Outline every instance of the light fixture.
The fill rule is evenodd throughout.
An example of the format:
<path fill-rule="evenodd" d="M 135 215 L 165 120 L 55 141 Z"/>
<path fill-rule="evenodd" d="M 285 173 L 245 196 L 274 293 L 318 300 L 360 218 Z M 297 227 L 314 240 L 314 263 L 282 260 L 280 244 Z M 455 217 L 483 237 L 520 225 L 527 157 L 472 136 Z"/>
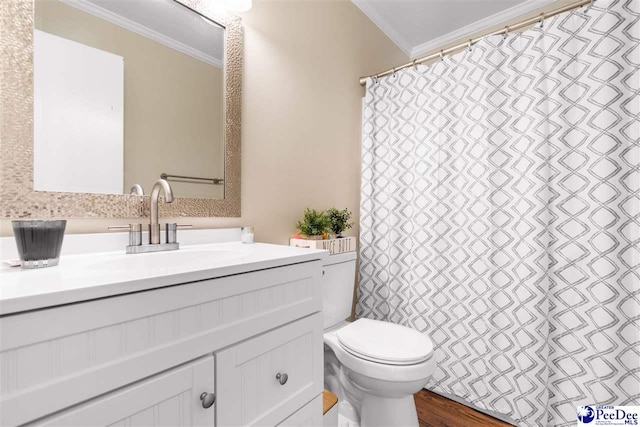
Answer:
<path fill-rule="evenodd" d="M 233 12 L 245 12 L 252 8 L 252 0 L 228 0 L 226 1 L 227 7 L 228 9 Z"/>

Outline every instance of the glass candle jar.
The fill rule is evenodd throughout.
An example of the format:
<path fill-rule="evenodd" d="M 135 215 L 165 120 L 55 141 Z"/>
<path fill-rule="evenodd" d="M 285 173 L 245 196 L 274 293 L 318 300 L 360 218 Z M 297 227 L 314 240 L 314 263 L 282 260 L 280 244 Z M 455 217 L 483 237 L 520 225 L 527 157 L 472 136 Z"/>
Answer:
<path fill-rule="evenodd" d="M 49 267 L 54 266 L 58 264 L 66 226 L 66 220 L 16 220 L 12 222 L 13 229 L 22 268 L 27 269 Z"/>

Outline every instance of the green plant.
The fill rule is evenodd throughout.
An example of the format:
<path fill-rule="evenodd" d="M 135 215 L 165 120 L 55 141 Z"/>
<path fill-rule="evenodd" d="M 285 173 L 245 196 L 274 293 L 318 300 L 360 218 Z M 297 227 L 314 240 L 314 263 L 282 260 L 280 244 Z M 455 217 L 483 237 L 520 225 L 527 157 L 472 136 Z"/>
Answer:
<path fill-rule="evenodd" d="M 296 227 L 301 234 L 307 236 L 317 236 L 321 235 L 327 231 L 330 223 L 329 218 L 325 212 L 312 209 L 306 208 L 302 219 L 298 221 Z"/>
<path fill-rule="evenodd" d="M 351 228 L 353 224 L 350 220 L 352 216 L 351 212 L 346 208 L 343 210 L 339 210 L 334 207 L 327 210 L 326 213 L 329 219 L 329 228 L 331 232 L 341 237 L 341 233 L 346 230 Z"/>

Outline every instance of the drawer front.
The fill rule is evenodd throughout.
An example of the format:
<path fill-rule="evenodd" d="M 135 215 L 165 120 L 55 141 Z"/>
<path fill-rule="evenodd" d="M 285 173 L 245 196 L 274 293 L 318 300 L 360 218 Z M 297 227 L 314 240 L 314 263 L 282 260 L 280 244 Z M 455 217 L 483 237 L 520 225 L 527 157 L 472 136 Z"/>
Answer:
<path fill-rule="evenodd" d="M 203 392 L 213 392 L 215 386 L 214 377 L 214 359 L 211 355 L 143 381 L 107 395 L 77 406 L 54 416 L 36 421 L 37 426 L 76 426 L 80 427 L 95 426 L 125 426 L 129 427 L 144 426 L 213 426 L 215 422 L 215 404 L 207 408 L 203 407 L 200 396 Z"/>
<path fill-rule="evenodd" d="M 218 406 L 217 413 L 217 421 L 220 426 L 249 425 L 272 426 L 281 422 L 321 393 L 323 388 L 323 358 L 322 317 L 319 312 L 311 316 L 276 329 L 220 352 L 216 353 Z M 283 379 L 284 374 L 288 375 L 285 383 Z"/>
<path fill-rule="evenodd" d="M 320 282 L 322 263 L 315 261 L 288 266 L 81 303 L 0 317 L 0 425 L 17 425 L 39 418 L 194 359 L 250 337 L 321 310 L 322 300 Z"/>
<path fill-rule="evenodd" d="M 284 427 L 310 427 L 323 426 L 322 401 L 322 396 L 319 395 L 277 426 Z"/>

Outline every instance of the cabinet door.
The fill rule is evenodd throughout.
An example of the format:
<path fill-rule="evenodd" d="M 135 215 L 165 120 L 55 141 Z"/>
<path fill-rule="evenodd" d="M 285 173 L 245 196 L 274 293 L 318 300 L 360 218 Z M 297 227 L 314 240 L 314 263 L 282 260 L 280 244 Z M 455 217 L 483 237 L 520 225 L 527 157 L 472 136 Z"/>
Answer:
<path fill-rule="evenodd" d="M 221 426 L 249 425 L 274 426 L 281 422 L 323 392 L 323 357 L 322 318 L 320 312 L 313 315 L 265 333 L 220 352 L 216 353 L 217 402 L 217 423 Z"/>
<path fill-rule="evenodd" d="M 319 395 L 284 421 L 277 426 L 280 427 L 310 427 L 321 426 L 323 425 L 322 402 L 322 396 Z"/>
<path fill-rule="evenodd" d="M 203 392 L 214 393 L 214 357 L 210 355 L 121 389 L 72 408 L 61 413 L 36 422 L 37 425 L 54 426 L 214 426 L 216 403 L 205 410 L 200 397 Z"/>

